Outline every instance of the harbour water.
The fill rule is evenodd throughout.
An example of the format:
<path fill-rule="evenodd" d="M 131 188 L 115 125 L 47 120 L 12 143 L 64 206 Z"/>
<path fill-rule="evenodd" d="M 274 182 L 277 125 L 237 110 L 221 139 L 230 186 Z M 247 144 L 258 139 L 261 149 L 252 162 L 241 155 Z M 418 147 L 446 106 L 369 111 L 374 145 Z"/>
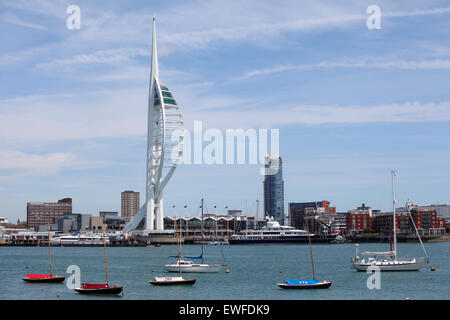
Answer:
<path fill-rule="evenodd" d="M 10 300 L 65 299 L 72 300 L 95 299 L 174 300 L 186 299 L 201 300 L 306 300 L 362 299 L 397 300 L 409 299 L 438 300 L 447 300 L 450 296 L 450 242 L 424 244 L 431 257 L 431 264 L 424 267 L 421 271 L 407 272 L 391 272 L 381 273 L 381 288 L 370 290 L 367 286 L 368 273 L 351 271 L 349 259 L 355 255 L 355 244 L 314 245 L 313 248 L 317 280 L 332 280 L 333 284 L 329 289 L 317 290 L 283 290 L 276 285 L 284 279 L 312 278 L 311 263 L 308 245 L 237 245 L 223 246 L 211 245 L 205 246 L 206 262 L 211 263 L 227 263 L 221 272 L 208 274 L 185 274 L 185 277 L 194 277 L 198 281 L 192 286 L 159 287 L 150 285 L 148 281 L 157 276 L 173 276 L 177 274 L 164 272 L 164 263 L 175 260 L 169 255 L 176 255 L 176 246 L 171 245 L 140 247 L 107 247 L 110 285 L 118 284 L 124 287 L 123 295 L 113 297 L 105 296 L 82 296 L 66 286 L 70 274 L 65 271 L 71 264 L 81 267 L 81 282 L 105 282 L 104 250 L 100 247 L 53 247 L 52 251 L 54 274 L 67 276 L 63 284 L 32 284 L 24 282 L 21 278 L 28 273 L 48 273 L 48 247 L 0 247 L 0 300 Z M 418 244 L 402 243 L 398 247 L 401 256 L 423 256 L 423 252 Z M 360 251 L 387 250 L 388 244 L 382 243 L 360 244 Z M 184 255 L 200 255 L 200 245 L 184 245 Z M 435 267 L 435 271 L 430 270 L 431 266 Z"/>

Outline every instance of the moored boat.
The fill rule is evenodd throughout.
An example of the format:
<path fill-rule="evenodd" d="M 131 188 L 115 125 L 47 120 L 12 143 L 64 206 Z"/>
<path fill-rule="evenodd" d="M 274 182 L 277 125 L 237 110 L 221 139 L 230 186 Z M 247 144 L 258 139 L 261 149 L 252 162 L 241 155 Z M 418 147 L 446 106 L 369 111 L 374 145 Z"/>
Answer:
<path fill-rule="evenodd" d="M 150 280 L 149 282 L 154 285 L 175 285 L 190 284 L 194 284 L 196 280 L 194 279 L 184 279 L 184 278 L 180 276 L 181 277 L 155 277 L 155 280 Z"/>
<path fill-rule="evenodd" d="M 36 283 L 57 283 L 62 282 L 66 279 L 65 278 L 64 276 L 55 276 L 52 274 L 27 274 L 25 278 L 24 276 L 22 279 L 27 282 Z"/>
<path fill-rule="evenodd" d="M 120 294 L 122 291 L 123 287 L 115 285 L 112 288 L 108 283 L 102 284 L 83 283 L 81 287 L 82 288 L 75 288 L 75 292 L 76 291 L 83 294 Z"/>
<path fill-rule="evenodd" d="M 203 220 L 203 216 L 204 200 L 202 197 L 201 202 L 201 222 L 202 220 L 201 229 L 202 236 L 201 247 L 201 252 L 200 256 L 196 257 L 186 257 L 192 259 L 200 259 L 202 263 L 196 263 L 192 261 L 188 260 L 182 260 L 179 253 L 178 256 L 173 256 L 174 258 L 178 258 L 177 262 L 170 264 L 165 265 L 166 270 L 170 272 L 180 272 L 178 271 L 193 273 L 215 273 L 220 271 L 223 265 L 217 264 L 208 264 L 204 262 L 204 243 Z M 176 218 L 175 220 L 175 226 L 176 224 Z"/>
<path fill-rule="evenodd" d="M 417 258 L 413 258 L 409 260 L 404 260 L 398 259 L 397 243 L 396 208 L 395 183 L 395 171 L 391 171 L 392 179 L 392 188 L 393 208 L 392 231 L 392 239 L 390 251 L 380 252 L 363 252 L 362 255 L 371 256 L 366 259 L 359 257 L 359 245 L 356 243 L 356 252 L 355 257 L 351 260 L 353 269 L 357 271 L 366 271 L 370 268 L 377 267 L 379 271 L 418 271 L 427 263 L 429 263 L 430 259 L 426 251 L 416 227 L 411 216 L 411 219 L 421 245 L 426 257 Z"/>
<path fill-rule="evenodd" d="M 308 241 L 309 245 L 311 262 L 312 266 L 312 272 L 313 278 L 311 279 L 289 280 L 285 280 L 281 283 L 276 284 L 281 288 L 286 289 L 325 289 L 331 286 L 332 282 L 324 280 L 325 281 L 319 281 L 315 279 L 315 268 L 313 255 L 310 234 L 308 228 L 308 224 L 306 224 L 306 231 L 308 235 Z"/>
<path fill-rule="evenodd" d="M 181 262 L 180 249 L 180 234 L 178 233 L 176 219 L 175 220 L 175 229 L 177 238 L 178 262 L 178 268 L 179 276 L 177 277 L 155 277 L 154 280 L 150 280 L 149 283 L 153 285 L 158 285 L 162 286 L 169 285 L 190 285 L 195 283 L 195 279 L 184 279 L 182 276 Z"/>
<path fill-rule="evenodd" d="M 59 283 L 64 281 L 66 277 L 62 276 L 58 276 L 54 275 L 53 274 L 52 255 L 51 254 L 50 233 L 50 221 L 48 221 L 47 232 L 47 240 L 49 251 L 49 261 L 50 273 L 48 274 L 27 274 L 25 278 L 24 276 L 22 279 L 27 282 L 32 283 Z"/>
<path fill-rule="evenodd" d="M 104 249 L 105 263 L 106 279 L 106 283 L 99 284 L 95 283 L 82 283 L 80 288 L 75 288 L 74 290 L 82 294 L 120 294 L 122 291 L 122 286 L 116 286 L 118 285 L 110 286 L 109 284 L 108 265 L 106 249 L 106 240 L 104 226 L 103 224 L 103 241 Z"/>
<path fill-rule="evenodd" d="M 314 279 L 310 279 L 308 280 L 286 280 L 285 279 L 283 283 L 278 283 L 278 284 L 281 288 L 290 289 L 321 289 L 329 288 L 331 285 L 333 283 L 325 280 L 323 281 L 318 281 Z"/>
<path fill-rule="evenodd" d="M 182 272 L 199 273 L 209 273 L 218 272 L 222 269 L 222 265 L 214 264 L 194 263 L 193 261 L 187 260 L 179 260 L 181 261 L 171 264 L 166 264 L 165 267 L 167 271 L 172 272 L 178 272 L 181 267 Z"/>

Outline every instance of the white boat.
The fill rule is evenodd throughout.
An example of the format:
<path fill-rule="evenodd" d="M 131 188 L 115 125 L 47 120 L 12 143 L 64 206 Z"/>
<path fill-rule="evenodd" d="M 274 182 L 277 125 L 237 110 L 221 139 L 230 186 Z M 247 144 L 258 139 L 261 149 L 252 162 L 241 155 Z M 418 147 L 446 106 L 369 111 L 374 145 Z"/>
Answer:
<path fill-rule="evenodd" d="M 222 240 L 217 240 L 211 241 L 207 244 L 210 245 L 229 245 L 229 241 L 226 239 Z"/>
<path fill-rule="evenodd" d="M 213 264 L 213 265 L 201 263 L 196 263 L 192 261 L 186 260 L 180 260 L 173 264 L 166 264 L 165 266 L 167 271 L 172 272 L 179 272 L 179 268 L 180 269 L 185 273 L 191 272 L 192 273 L 201 273 L 218 272 L 221 270 L 222 266 L 217 264 Z"/>
<path fill-rule="evenodd" d="M 180 236 L 177 230 L 177 226 L 176 219 L 174 220 L 177 238 L 178 262 L 178 268 L 179 276 L 177 277 L 155 277 L 154 280 L 150 280 L 149 283 L 153 285 L 165 286 L 166 285 L 187 285 L 194 284 L 196 280 L 194 278 L 190 279 L 184 279 L 182 276 L 181 260 L 180 247 Z"/>
<path fill-rule="evenodd" d="M 366 271 L 371 267 L 378 267 L 380 271 L 416 271 L 423 267 L 427 263 L 429 262 L 429 258 L 424 247 L 419 234 L 416 229 L 417 234 L 426 256 L 426 258 L 413 258 L 409 260 L 402 260 L 398 259 L 397 250 L 396 225 L 396 210 L 395 187 L 395 172 L 392 170 L 392 183 L 393 205 L 393 246 L 390 251 L 382 252 L 364 252 L 361 254 L 369 257 L 361 259 L 359 256 L 359 245 L 356 243 L 356 252 L 355 256 L 352 260 L 352 268 L 358 271 Z M 414 221 L 412 219 L 415 228 Z"/>
<path fill-rule="evenodd" d="M 267 225 L 259 230 L 244 230 L 236 234 L 231 236 L 230 244 L 259 243 L 308 243 L 308 232 L 305 230 L 296 229 L 290 226 L 281 226 L 278 221 L 274 220 L 272 217 L 266 216 Z M 333 239 L 317 237 L 314 234 L 310 234 L 314 241 L 314 242 L 329 241 Z"/>
<path fill-rule="evenodd" d="M 104 237 L 99 235 L 85 235 L 81 234 L 83 235 L 69 235 L 52 238 L 50 242 L 53 244 L 56 244 L 64 246 L 65 245 L 103 245 L 104 243 Z M 106 236 L 105 239 L 106 244 L 110 243 L 109 237 Z"/>
<path fill-rule="evenodd" d="M 182 272 L 193 273 L 212 273 L 219 272 L 223 266 L 219 264 L 208 264 L 204 263 L 203 255 L 204 253 L 203 242 L 204 244 L 203 223 L 203 210 L 204 202 L 201 198 L 202 218 L 202 234 L 201 249 L 202 247 L 201 255 L 197 257 L 188 257 L 195 259 L 201 259 L 201 263 L 196 263 L 192 261 L 188 260 L 182 260 L 178 254 L 177 258 L 179 258 L 177 262 L 172 264 L 166 264 L 165 267 L 167 271 L 172 272 L 178 272 L 180 269 Z M 175 222 L 176 225 L 176 219 Z"/>

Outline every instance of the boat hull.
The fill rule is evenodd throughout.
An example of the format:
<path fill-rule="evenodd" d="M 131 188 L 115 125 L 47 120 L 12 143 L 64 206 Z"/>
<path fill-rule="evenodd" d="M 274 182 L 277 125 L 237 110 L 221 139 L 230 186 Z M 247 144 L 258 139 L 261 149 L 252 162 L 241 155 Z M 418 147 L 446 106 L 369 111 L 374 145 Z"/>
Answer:
<path fill-rule="evenodd" d="M 167 279 L 159 280 L 154 280 L 149 281 L 150 284 L 155 285 L 161 286 L 180 285 L 189 285 L 194 284 L 196 280 L 194 279 L 177 279 L 165 278 Z"/>
<path fill-rule="evenodd" d="M 322 281 L 322 282 L 311 284 L 293 284 L 283 283 L 279 283 L 278 286 L 284 289 L 325 289 L 330 287 L 332 283 L 333 282 L 326 281 Z"/>
<path fill-rule="evenodd" d="M 421 269 L 425 265 L 425 261 L 409 261 L 405 262 L 400 262 L 396 263 L 392 262 L 384 263 L 383 262 L 379 263 L 366 264 L 358 263 L 353 263 L 352 268 L 358 271 L 367 271 L 369 268 L 378 267 L 380 271 L 417 271 Z"/>
<path fill-rule="evenodd" d="M 25 281 L 31 283 L 60 283 L 64 281 L 65 279 L 65 277 L 64 276 L 60 276 L 40 275 L 40 277 L 29 277 L 29 276 L 21 278 Z"/>
<path fill-rule="evenodd" d="M 308 244 L 308 237 L 281 237 L 274 239 L 230 239 L 229 242 L 230 245 L 235 244 L 292 244 L 300 244 L 298 243 Z M 335 239 L 334 237 L 312 237 L 311 240 L 312 243 L 329 243 Z"/>
<path fill-rule="evenodd" d="M 109 287 L 111 286 L 105 285 L 90 285 L 86 286 L 86 284 L 82 284 L 82 288 L 75 288 L 74 290 L 82 294 L 120 294 L 124 288 L 120 286 Z"/>
<path fill-rule="evenodd" d="M 182 264 L 181 268 L 181 272 L 184 273 L 215 273 L 220 271 L 222 267 L 221 265 L 213 265 L 201 266 L 203 265 L 197 266 L 183 266 Z M 180 269 L 178 265 L 165 265 L 166 270 L 169 272 L 175 272 L 179 273 Z"/>

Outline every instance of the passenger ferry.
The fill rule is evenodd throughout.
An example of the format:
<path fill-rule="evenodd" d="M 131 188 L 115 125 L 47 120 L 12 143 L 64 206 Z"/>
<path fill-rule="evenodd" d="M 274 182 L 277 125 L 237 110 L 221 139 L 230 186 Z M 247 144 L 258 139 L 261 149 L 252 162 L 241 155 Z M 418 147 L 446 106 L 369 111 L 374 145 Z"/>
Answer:
<path fill-rule="evenodd" d="M 296 229 L 290 226 L 281 226 L 278 221 L 276 221 L 271 217 L 267 217 L 267 225 L 260 230 L 245 230 L 238 233 L 239 234 L 232 235 L 229 241 L 230 244 L 245 244 L 268 243 L 308 243 L 308 232 L 304 230 Z M 313 234 L 310 234 L 312 242 L 330 242 L 333 238 L 317 236 Z"/>
<path fill-rule="evenodd" d="M 103 235 L 86 235 L 82 234 L 80 235 L 69 235 L 59 236 L 50 240 L 51 244 L 56 245 L 68 246 L 87 245 L 91 246 L 92 245 L 103 245 Z M 106 245 L 110 243 L 110 239 L 107 235 L 105 238 Z"/>

